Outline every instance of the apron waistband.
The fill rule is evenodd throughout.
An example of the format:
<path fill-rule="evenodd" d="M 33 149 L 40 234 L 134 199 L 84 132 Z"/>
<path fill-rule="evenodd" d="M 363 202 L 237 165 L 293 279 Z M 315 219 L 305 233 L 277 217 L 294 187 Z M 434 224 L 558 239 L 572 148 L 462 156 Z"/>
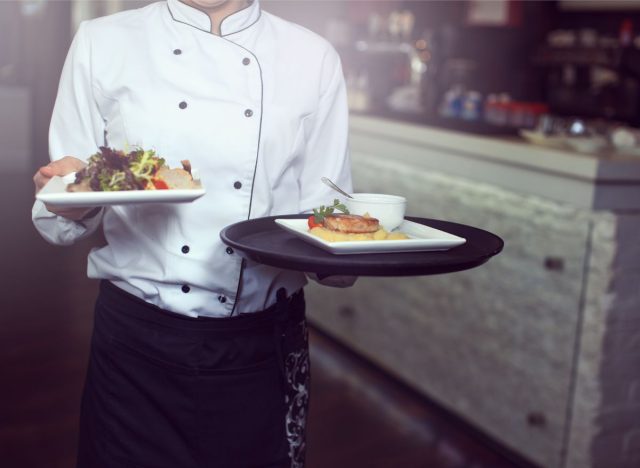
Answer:
<path fill-rule="evenodd" d="M 153 323 L 162 326 L 180 330 L 193 331 L 229 332 L 273 327 L 275 323 L 283 324 L 290 321 L 300 320 L 304 319 L 304 297 L 302 288 L 288 297 L 283 287 L 277 291 L 277 302 L 263 311 L 248 313 L 243 313 L 229 317 L 192 317 L 165 310 L 147 302 L 123 290 L 106 280 L 100 282 L 100 299 L 113 310 L 137 319 Z"/>

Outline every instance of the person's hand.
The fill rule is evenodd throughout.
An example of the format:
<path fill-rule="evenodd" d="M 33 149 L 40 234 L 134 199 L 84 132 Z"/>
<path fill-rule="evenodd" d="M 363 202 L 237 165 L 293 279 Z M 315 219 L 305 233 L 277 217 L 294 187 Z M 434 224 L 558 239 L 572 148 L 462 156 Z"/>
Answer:
<path fill-rule="evenodd" d="M 40 167 L 33 178 L 36 194 L 47 184 L 52 177 L 57 176 L 64 176 L 70 173 L 78 171 L 85 167 L 86 163 L 76 158 L 70 156 L 66 156 L 59 160 L 54 161 L 45 166 Z M 48 211 L 71 220 L 80 220 L 90 212 L 92 208 L 80 207 L 76 208 L 60 207 L 56 207 L 49 205 L 45 205 Z"/>
<path fill-rule="evenodd" d="M 305 272 L 305 275 L 310 279 L 324 286 L 339 288 L 345 288 L 350 287 L 354 285 L 358 278 L 357 276 L 335 275 L 327 275 L 308 272 Z"/>

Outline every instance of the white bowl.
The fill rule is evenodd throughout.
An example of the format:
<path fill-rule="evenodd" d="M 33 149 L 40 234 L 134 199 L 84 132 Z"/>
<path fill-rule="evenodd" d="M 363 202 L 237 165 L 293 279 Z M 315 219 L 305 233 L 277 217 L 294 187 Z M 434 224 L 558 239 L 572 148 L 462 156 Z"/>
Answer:
<path fill-rule="evenodd" d="M 583 153 L 588 153 L 592 154 L 597 153 L 605 149 L 608 145 L 607 140 L 603 137 L 597 136 L 592 137 L 573 137 L 567 138 L 566 143 L 572 148 L 576 151 Z"/>
<path fill-rule="evenodd" d="M 561 149 L 566 148 L 566 139 L 564 136 L 556 135 L 547 135 L 542 132 L 526 130 L 527 129 L 521 129 L 519 132 L 520 135 L 532 144 L 554 148 Z"/>
<path fill-rule="evenodd" d="M 406 198 L 401 196 L 383 194 L 367 193 L 353 193 L 351 198 L 347 198 L 344 202 L 350 213 L 357 215 L 364 215 L 368 213 L 371 217 L 377 218 L 384 229 L 390 231 L 396 228 L 403 222 L 406 209 Z"/>

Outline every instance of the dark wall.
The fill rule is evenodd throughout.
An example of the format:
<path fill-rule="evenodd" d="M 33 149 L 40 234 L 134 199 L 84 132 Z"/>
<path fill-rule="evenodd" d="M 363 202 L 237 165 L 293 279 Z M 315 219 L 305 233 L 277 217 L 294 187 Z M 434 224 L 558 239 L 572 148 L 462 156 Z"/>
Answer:
<path fill-rule="evenodd" d="M 37 166 L 48 161 L 48 147 L 47 140 L 48 128 L 61 70 L 71 38 L 71 5 L 68 0 L 42 3 L 38 8 L 29 9 L 26 2 L 12 1 L 0 1 L 0 66 L 5 72 L 0 78 L 0 83 L 28 87 L 31 93 L 32 113 L 32 133 L 33 167 Z"/>
<path fill-rule="evenodd" d="M 23 31 L 21 22 L 15 20 L 20 17 L 20 4 L 17 2 L 0 2 L 0 84 L 16 84 L 20 79 L 19 72 L 17 64 L 23 52 L 24 44 Z"/>

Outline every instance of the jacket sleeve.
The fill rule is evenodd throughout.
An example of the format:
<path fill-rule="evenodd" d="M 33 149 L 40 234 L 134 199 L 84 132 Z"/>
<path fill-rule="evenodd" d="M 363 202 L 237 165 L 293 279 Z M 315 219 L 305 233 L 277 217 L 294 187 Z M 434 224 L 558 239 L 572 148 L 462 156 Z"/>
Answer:
<path fill-rule="evenodd" d="M 318 108 L 310 117 L 307 138 L 305 163 L 301 180 L 301 205 L 303 212 L 310 211 L 317 206 L 331 204 L 332 200 L 341 196 L 319 181 L 322 176 L 328 177 L 348 193 L 353 190 L 348 138 L 348 109 L 345 82 L 338 54 L 332 49 L 325 59 L 323 71 L 328 77 L 328 83 L 322 92 Z M 338 276 L 320 277 L 313 273 L 306 273 L 308 278 L 324 286 L 341 288 L 353 286 L 358 277 L 348 276 Z"/>
<path fill-rule="evenodd" d="M 82 159 L 86 159 L 97 151 L 99 146 L 103 145 L 105 126 L 96 101 L 93 85 L 91 61 L 92 61 L 91 47 L 88 33 L 89 23 L 85 22 L 81 24 L 73 40 L 64 64 L 52 116 L 49 133 L 49 145 L 50 159 L 54 161 L 68 155 Z M 100 224 L 104 209 L 99 214 L 80 222 L 72 221 L 49 212 L 41 201 L 36 200 L 32 210 L 32 219 L 36 228 L 46 241 L 60 245 L 68 245 L 93 233 Z"/>
<path fill-rule="evenodd" d="M 322 183 L 319 179 L 323 176 L 327 177 L 348 192 L 352 191 L 352 180 L 348 140 L 348 109 L 345 83 L 338 54 L 331 48 L 325 57 L 322 70 L 321 91 L 318 107 L 307 119 L 305 126 L 306 147 L 304 164 L 300 181 L 301 187 L 301 212 L 307 212 L 320 205 L 331 204 L 334 199 L 341 196 Z"/>

